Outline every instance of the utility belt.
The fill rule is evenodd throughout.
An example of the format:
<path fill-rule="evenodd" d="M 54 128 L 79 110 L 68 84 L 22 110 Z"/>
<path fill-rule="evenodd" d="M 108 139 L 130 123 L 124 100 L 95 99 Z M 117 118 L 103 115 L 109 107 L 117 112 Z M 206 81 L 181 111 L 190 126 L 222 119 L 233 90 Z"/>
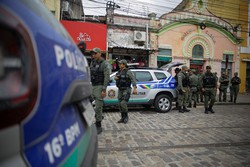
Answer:
<path fill-rule="evenodd" d="M 103 82 L 96 82 L 98 83 L 92 82 L 93 87 L 94 86 L 103 85 Z"/>

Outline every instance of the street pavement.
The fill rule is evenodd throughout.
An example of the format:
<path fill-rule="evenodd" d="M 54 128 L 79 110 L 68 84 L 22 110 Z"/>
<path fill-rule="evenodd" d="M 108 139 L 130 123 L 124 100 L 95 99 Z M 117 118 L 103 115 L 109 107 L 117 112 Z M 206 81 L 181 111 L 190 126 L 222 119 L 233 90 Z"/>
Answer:
<path fill-rule="evenodd" d="M 126 124 L 118 124 L 117 122 L 120 118 L 120 114 L 117 109 L 104 110 L 103 130 L 102 134 L 98 135 L 98 167 L 189 167 L 212 167 L 216 166 L 227 167 L 250 167 L 250 94 L 240 95 L 236 104 L 226 102 L 217 103 L 214 107 L 215 113 L 204 114 L 204 108 L 202 102 L 195 108 L 191 108 L 191 111 L 187 113 L 180 113 L 175 110 L 165 113 L 156 113 L 153 108 L 129 107 L 129 122 Z"/>

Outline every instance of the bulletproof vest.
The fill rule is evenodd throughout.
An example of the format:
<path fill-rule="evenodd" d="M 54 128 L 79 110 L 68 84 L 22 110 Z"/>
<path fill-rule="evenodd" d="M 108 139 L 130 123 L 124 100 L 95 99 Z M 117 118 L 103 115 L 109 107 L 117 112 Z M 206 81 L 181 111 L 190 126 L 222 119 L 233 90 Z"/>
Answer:
<path fill-rule="evenodd" d="M 215 76 L 211 73 L 205 73 L 205 76 L 203 78 L 203 86 L 209 88 L 210 87 L 211 88 L 216 86 L 216 80 Z"/>
<path fill-rule="evenodd" d="M 232 85 L 236 85 L 240 84 L 240 80 L 239 77 L 233 77 L 231 81 Z"/>
<path fill-rule="evenodd" d="M 93 63 L 91 63 L 90 67 L 91 77 L 91 81 L 93 85 L 102 85 L 104 82 L 104 71 L 100 69 L 101 63 L 105 60 L 102 60 L 98 62 L 97 61 L 93 61 Z"/>
<path fill-rule="evenodd" d="M 221 82 L 221 85 L 226 86 L 228 86 L 229 81 L 228 80 L 226 81 Z M 225 79 L 227 78 L 223 77 L 221 78 Z"/>
<path fill-rule="evenodd" d="M 189 79 L 187 75 L 188 74 L 186 74 L 182 72 L 185 77 L 182 79 L 182 86 L 185 87 L 189 86 Z"/>
<path fill-rule="evenodd" d="M 128 69 L 124 69 L 126 70 L 119 70 L 117 74 L 116 75 L 118 78 L 118 80 L 116 80 L 116 86 L 119 88 L 125 88 L 130 87 L 131 83 L 131 81 L 129 77 L 127 77 L 127 73 Z"/>

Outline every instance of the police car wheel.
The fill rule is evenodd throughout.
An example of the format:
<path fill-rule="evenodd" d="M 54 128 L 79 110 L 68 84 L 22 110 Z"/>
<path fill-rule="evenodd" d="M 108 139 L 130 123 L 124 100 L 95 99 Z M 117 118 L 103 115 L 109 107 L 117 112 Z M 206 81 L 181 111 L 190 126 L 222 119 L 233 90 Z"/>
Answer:
<path fill-rule="evenodd" d="M 162 94 L 160 95 L 159 95 L 155 98 L 154 105 L 155 108 L 157 112 L 165 113 L 170 111 L 172 106 L 171 98 L 169 96 Z"/>

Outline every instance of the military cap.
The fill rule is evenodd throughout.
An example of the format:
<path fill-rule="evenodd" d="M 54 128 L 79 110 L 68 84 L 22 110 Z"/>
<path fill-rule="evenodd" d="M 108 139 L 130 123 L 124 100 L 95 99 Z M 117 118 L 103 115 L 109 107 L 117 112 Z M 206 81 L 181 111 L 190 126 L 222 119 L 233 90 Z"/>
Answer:
<path fill-rule="evenodd" d="M 121 64 L 123 64 L 127 65 L 127 61 L 124 59 L 123 59 L 118 62 Z"/>
<path fill-rule="evenodd" d="M 101 53 L 101 52 L 100 48 L 96 48 L 98 47 L 94 48 L 93 48 L 91 52 L 100 53 Z"/>

